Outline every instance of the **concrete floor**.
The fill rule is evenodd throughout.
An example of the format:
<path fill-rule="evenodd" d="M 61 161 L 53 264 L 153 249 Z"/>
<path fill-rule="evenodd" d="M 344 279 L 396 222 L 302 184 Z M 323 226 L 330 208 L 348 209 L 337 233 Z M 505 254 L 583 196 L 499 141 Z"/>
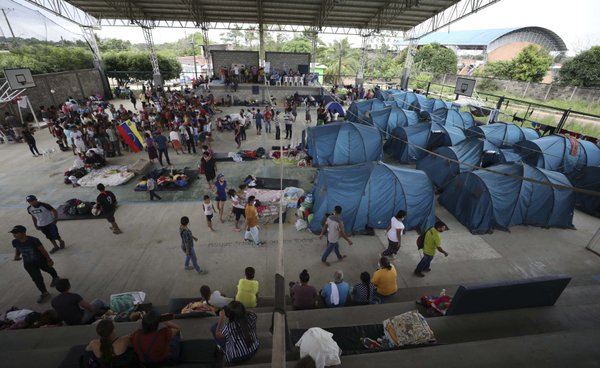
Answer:
<path fill-rule="evenodd" d="M 273 296 L 277 225 L 266 225 L 261 230 L 261 238 L 267 241 L 265 246 L 255 249 L 244 243 L 241 234 L 233 231 L 233 222 L 215 223 L 216 233 L 208 231 L 199 201 L 207 189 L 205 181 L 197 181 L 189 191 L 164 193 L 164 201 L 148 202 L 146 193 L 134 192 L 135 181 L 112 189 L 122 203 L 115 217 L 125 233 L 116 236 L 111 233 L 105 220 L 91 220 L 59 222 L 59 228 L 68 248 L 53 255 L 59 275 L 70 278 L 73 290 L 88 299 L 98 297 L 107 300 L 112 293 L 141 290 L 148 294 L 148 299 L 158 305 L 166 305 L 169 298 L 195 296 L 203 283 L 234 296 L 237 282 L 246 266 L 255 266 L 262 296 Z M 416 232 L 406 233 L 397 264 L 400 288 L 433 288 L 470 282 L 520 278 L 556 274 L 569 274 L 597 285 L 591 276 L 600 274 L 600 257 L 586 250 L 585 246 L 600 225 L 600 220 L 577 211 L 574 220 L 577 230 L 547 229 L 521 226 L 513 227 L 510 232 L 497 231 L 491 235 L 473 236 L 443 208 L 438 205 L 437 216 L 446 222 L 452 230 L 443 234 L 444 248 L 451 254 L 448 258 L 436 257 L 432 265 L 433 271 L 422 279 L 411 276 L 420 256 L 415 247 Z M 0 241 L 3 246 L 0 252 L 0 290 L 0 311 L 14 305 L 40 311 L 50 307 L 48 303 L 41 306 L 35 303 L 38 292 L 19 262 L 12 261 L 11 234 L 6 233 L 15 223 L 32 227 L 24 199 L 27 194 L 36 194 L 40 199 L 56 206 L 73 197 L 89 200 L 96 198 L 95 188 L 72 188 L 62 183 L 62 174 L 72 164 L 73 154 L 58 152 L 51 161 L 31 157 L 26 144 L 0 144 L 0 223 Z M 344 271 L 348 282 L 357 283 L 361 271 L 373 272 L 376 268 L 379 253 L 384 249 L 385 236 L 381 230 L 374 236 L 357 236 L 353 238 L 354 246 L 348 246 L 343 240 L 341 247 L 348 258 L 329 267 L 322 265 L 319 257 L 326 243 L 311 233 L 295 231 L 292 215 L 284 228 L 286 278 L 295 279 L 303 268 L 309 269 L 312 284 L 319 288 L 330 279 L 337 268 Z M 201 276 L 183 269 L 183 257 L 177 230 L 179 218 L 185 214 L 191 218 L 191 228 L 200 240 L 196 246 L 201 266 L 209 271 L 209 275 Z M 225 174 L 231 184 L 237 185 L 240 179 L 251 173 L 266 176 L 277 176 L 280 169 L 269 160 L 259 160 L 254 162 L 234 163 L 219 163 L 218 169 Z M 277 144 L 273 134 L 257 136 L 254 130 L 250 130 L 243 148 L 270 147 Z M 309 180 L 314 173 L 313 169 L 286 167 L 285 178 L 300 178 L 303 189 L 310 190 Z M 235 150 L 232 132 L 217 133 L 213 145 L 216 152 Z M 173 163 L 178 167 L 198 165 L 199 155 L 172 155 Z M 36 135 L 40 149 L 56 146 L 45 130 Z M 131 163 L 146 154 L 126 154 L 118 159 L 110 159 L 111 163 Z M 42 233 L 32 230 L 31 235 L 43 238 Z M 295 132 L 299 135 L 301 123 L 296 123 Z M 237 107 L 225 111 L 237 112 Z M 303 111 L 298 121 L 303 122 Z"/>

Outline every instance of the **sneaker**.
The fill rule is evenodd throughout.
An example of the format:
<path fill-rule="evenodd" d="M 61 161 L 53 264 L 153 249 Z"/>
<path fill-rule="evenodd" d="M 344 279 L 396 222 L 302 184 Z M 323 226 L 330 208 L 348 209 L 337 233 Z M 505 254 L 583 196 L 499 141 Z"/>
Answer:
<path fill-rule="evenodd" d="M 422 270 L 425 272 L 429 272 L 432 270 L 429 268 Z"/>
<path fill-rule="evenodd" d="M 187 270 L 191 270 L 195 268 L 191 266 L 190 266 L 185 266 L 184 269 Z"/>
<path fill-rule="evenodd" d="M 63 249 L 65 248 L 65 244 L 64 240 L 60 240 L 60 248 Z"/>
<path fill-rule="evenodd" d="M 50 297 L 51 296 L 50 293 L 46 292 L 46 293 L 40 295 L 38 299 L 37 298 L 37 303 L 40 304 L 41 304 L 48 300 Z"/>
<path fill-rule="evenodd" d="M 423 278 L 424 277 L 426 276 L 422 273 L 420 272 L 416 272 L 415 270 L 414 274 L 415 276 Z"/>
<path fill-rule="evenodd" d="M 337 260 L 341 261 L 347 257 L 347 255 L 342 255 L 342 257 Z"/>
<path fill-rule="evenodd" d="M 60 279 L 58 276 L 57 278 L 53 278 L 50 284 L 50 287 L 55 287 L 58 280 L 60 280 Z"/>
<path fill-rule="evenodd" d="M 322 261 L 322 264 L 323 262 L 326 266 L 330 266 L 330 263 L 326 261 Z"/>
<path fill-rule="evenodd" d="M 204 275 L 208 274 L 208 271 L 204 270 L 201 270 L 196 272 L 200 275 Z"/>
<path fill-rule="evenodd" d="M 58 248 L 54 248 L 49 251 L 50 254 L 52 254 L 60 250 L 60 248 L 56 247 Z"/>

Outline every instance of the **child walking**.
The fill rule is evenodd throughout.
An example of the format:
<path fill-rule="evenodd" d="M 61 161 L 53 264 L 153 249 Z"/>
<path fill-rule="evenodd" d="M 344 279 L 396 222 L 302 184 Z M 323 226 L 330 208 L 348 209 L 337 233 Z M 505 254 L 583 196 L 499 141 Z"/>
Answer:
<path fill-rule="evenodd" d="M 204 195 L 203 207 L 204 213 L 206 217 L 208 226 L 211 231 L 215 231 L 213 227 L 212 226 L 212 219 L 214 215 L 214 207 L 208 195 Z"/>
<path fill-rule="evenodd" d="M 194 248 L 194 241 L 198 241 L 198 239 L 192 235 L 191 231 L 188 227 L 189 222 L 189 218 L 185 216 L 180 219 L 180 226 L 179 230 L 182 243 L 181 247 L 186 256 L 184 266 L 185 270 L 195 269 L 198 274 L 203 275 L 209 273 L 205 270 L 202 270 L 198 264 L 196 254 Z M 189 265 L 190 261 L 192 262 L 192 266 Z"/>
<path fill-rule="evenodd" d="M 157 183 L 155 179 L 151 177 L 147 178 L 142 176 L 142 180 L 146 180 L 147 184 L 147 189 L 149 193 L 150 197 L 151 202 L 152 201 L 156 198 L 159 200 L 163 199 L 160 196 L 155 193 Z"/>

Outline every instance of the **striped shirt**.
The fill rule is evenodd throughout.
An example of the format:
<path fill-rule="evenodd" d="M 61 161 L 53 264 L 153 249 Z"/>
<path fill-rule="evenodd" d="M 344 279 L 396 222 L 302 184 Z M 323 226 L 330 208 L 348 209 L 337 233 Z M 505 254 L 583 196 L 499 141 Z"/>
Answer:
<path fill-rule="evenodd" d="M 257 315 L 249 311 L 246 315 L 246 319 L 248 323 L 250 335 L 252 340 L 249 346 L 246 344 L 243 334 L 238 322 L 232 322 L 228 320 L 225 320 L 221 331 L 226 341 L 225 358 L 227 363 L 231 363 L 234 359 L 239 359 L 248 356 L 256 351 L 259 347 L 259 343 L 256 332 L 256 327 Z"/>

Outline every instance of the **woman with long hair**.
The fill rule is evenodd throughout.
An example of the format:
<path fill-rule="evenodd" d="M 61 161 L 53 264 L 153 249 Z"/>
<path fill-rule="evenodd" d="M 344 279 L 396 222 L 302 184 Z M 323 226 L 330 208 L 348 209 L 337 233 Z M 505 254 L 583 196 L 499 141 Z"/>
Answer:
<path fill-rule="evenodd" d="M 369 272 L 364 271 L 360 275 L 361 282 L 354 285 L 353 289 L 351 294 L 353 303 L 358 305 L 373 304 L 375 303 L 375 286 L 371 281 L 371 277 Z"/>
<path fill-rule="evenodd" d="M 120 368 L 137 367 L 139 366 L 136 355 L 130 348 L 131 344 L 131 340 L 129 335 L 121 336 L 116 336 L 114 324 L 112 320 L 102 320 L 97 324 L 96 329 L 99 339 L 95 339 L 90 342 L 86 348 L 85 362 L 84 366 L 89 367 L 112 368 Z"/>
<path fill-rule="evenodd" d="M 243 304 L 237 301 L 231 301 L 219 314 L 219 321 L 211 327 L 211 331 L 219 348 L 224 352 L 225 359 L 228 364 L 243 362 L 253 357 L 259 346 L 256 330 L 257 315 L 252 312 L 247 312 Z"/>

